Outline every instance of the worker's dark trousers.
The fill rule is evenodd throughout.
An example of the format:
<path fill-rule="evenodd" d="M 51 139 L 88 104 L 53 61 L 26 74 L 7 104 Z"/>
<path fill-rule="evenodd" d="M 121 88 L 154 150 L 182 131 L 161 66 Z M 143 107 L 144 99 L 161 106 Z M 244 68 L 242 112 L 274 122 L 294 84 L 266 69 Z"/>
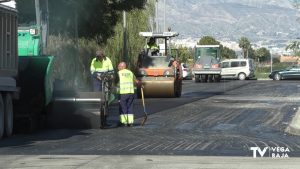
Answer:
<path fill-rule="evenodd" d="M 120 115 L 134 114 L 133 113 L 133 103 L 135 95 L 133 94 L 120 94 Z"/>
<path fill-rule="evenodd" d="M 94 92 L 101 91 L 102 91 L 102 81 L 94 77 L 92 77 L 93 81 L 93 90 Z"/>

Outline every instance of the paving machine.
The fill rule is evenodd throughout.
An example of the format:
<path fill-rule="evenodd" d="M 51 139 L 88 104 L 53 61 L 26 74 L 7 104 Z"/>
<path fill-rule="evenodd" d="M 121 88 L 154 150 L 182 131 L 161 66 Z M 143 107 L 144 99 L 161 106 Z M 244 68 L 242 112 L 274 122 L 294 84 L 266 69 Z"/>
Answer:
<path fill-rule="evenodd" d="M 53 65 L 55 57 L 46 54 L 48 31 L 48 13 L 47 0 L 35 0 L 36 18 L 36 25 L 23 25 L 17 29 L 18 24 L 17 19 L 17 12 L 12 9 L 5 9 L 1 7 L 1 17 L 7 20 L 8 25 L 1 25 L 0 28 L 4 26 L 8 31 L 4 32 L 6 37 L 2 42 L 6 52 L 1 58 L 7 59 L 12 58 L 12 60 L 6 60 L 7 65 L 1 66 L 0 74 L 5 73 L 8 66 L 11 73 L 10 77 L 0 78 L 0 82 L 6 86 L 3 91 L 5 98 L 14 98 L 13 105 L 9 106 L 7 112 L 11 112 L 8 118 L 7 130 L 6 135 L 11 135 L 13 128 L 18 131 L 25 132 L 32 131 L 40 127 L 59 128 L 96 128 L 103 127 L 108 111 L 108 105 L 114 98 L 111 92 L 111 80 L 103 74 L 104 92 L 95 92 L 85 91 L 61 87 L 56 89 L 55 81 L 53 77 Z M 3 106 L 0 103 L 0 138 L 4 134 L 1 112 Z M 12 99 L 7 99 L 7 102 L 10 103 Z M 9 96 L 6 94 L 9 90 Z"/>
<path fill-rule="evenodd" d="M 19 67 L 19 72 L 21 88 L 24 88 L 24 92 L 22 92 L 20 102 L 23 104 L 31 106 L 21 110 L 30 110 L 31 114 L 35 110 L 35 117 L 39 117 L 38 122 L 48 128 L 104 128 L 108 114 L 108 106 L 115 98 L 112 92 L 112 76 L 113 72 L 99 72 L 102 82 L 103 92 L 91 92 L 89 88 L 85 89 L 69 88 L 65 87 L 63 81 L 58 81 L 53 79 L 53 72 L 52 67 L 55 57 L 51 56 L 45 55 L 47 45 L 48 29 L 48 6 L 42 6 L 48 4 L 47 0 L 35 0 L 35 5 L 37 16 L 37 26 L 25 27 L 19 29 L 19 54 L 20 60 Z"/>
<path fill-rule="evenodd" d="M 179 62 L 177 56 L 171 56 L 171 49 L 168 45 L 172 37 L 178 36 L 178 33 L 174 32 L 152 33 L 154 32 L 140 32 L 139 35 L 146 38 L 146 42 L 145 49 L 140 55 L 138 61 L 138 70 L 136 74 L 137 78 L 141 81 L 144 88 L 144 97 L 180 97 L 182 90 L 182 70 Z M 158 42 L 163 41 L 162 48 L 164 49 L 160 49 L 158 53 L 154 54 L 151 50 L 147 48 L 147 43 L 149 38 L 155 38 Z"/>

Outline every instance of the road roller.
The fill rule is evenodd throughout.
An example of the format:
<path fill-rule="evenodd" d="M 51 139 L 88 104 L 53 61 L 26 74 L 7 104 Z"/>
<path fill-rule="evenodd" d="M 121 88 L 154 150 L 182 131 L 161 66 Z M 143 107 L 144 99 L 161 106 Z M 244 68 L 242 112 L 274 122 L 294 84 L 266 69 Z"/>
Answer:
<path fill-rule="evenodd" d="M 140 32 L 139 35 L 146 38 L 145 39 L 146 44 L 143 50 L 140 54 L 138 60 L 138 69 L 136 75 L 138 80 L 140 80 L 144 88 L 144 97 L 157 97 L 159 98 L 164 97 L 180 97 L 182 90 L 182 71 L 179 60 L 177 55 L 172 55 L 171 48 L 167 47 L 173 37 L 180 35 L 176 32 L 165 32 L 161 33 L 147 32 Z M 155 52 L 149 47 L 148 43 L 149 39 L 154 39 L 158 42 L 161 43 L 157 52 Z"/>

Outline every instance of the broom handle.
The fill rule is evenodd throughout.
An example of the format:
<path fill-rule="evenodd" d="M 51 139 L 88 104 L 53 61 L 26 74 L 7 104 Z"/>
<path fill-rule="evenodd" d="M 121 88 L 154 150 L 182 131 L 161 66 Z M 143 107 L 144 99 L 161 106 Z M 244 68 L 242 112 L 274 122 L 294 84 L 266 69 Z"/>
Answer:
<path fill-rule="evenodd" d="M 144 109 L 145 109 L 144 96 L 143 88 L 141 86 L 141 89 L 142 101 Z"/>

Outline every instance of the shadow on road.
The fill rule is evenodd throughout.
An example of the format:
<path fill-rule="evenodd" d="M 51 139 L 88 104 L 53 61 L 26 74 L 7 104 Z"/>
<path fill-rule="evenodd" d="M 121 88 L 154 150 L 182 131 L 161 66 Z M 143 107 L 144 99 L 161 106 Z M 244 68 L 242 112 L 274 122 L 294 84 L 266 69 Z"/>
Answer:
<path fill-rule="evenodd" d="M 88 135 L 90 134 L 82 130 L 41 130 L 39 131 L 38 131 L 29 135 L 25 134 L 19 135 L 15 135 L 9 138 L 6 138 L 0 141 L 0 147 L 16 147 L 14 148 L 21 147 L 31 147 L 36 146 L 32 144 L 37 144 L 38 142 L 45 141 L 53 141 L 58 142 L 61 140 L 67 139 L 73 136 L 84 135 Z"/>

